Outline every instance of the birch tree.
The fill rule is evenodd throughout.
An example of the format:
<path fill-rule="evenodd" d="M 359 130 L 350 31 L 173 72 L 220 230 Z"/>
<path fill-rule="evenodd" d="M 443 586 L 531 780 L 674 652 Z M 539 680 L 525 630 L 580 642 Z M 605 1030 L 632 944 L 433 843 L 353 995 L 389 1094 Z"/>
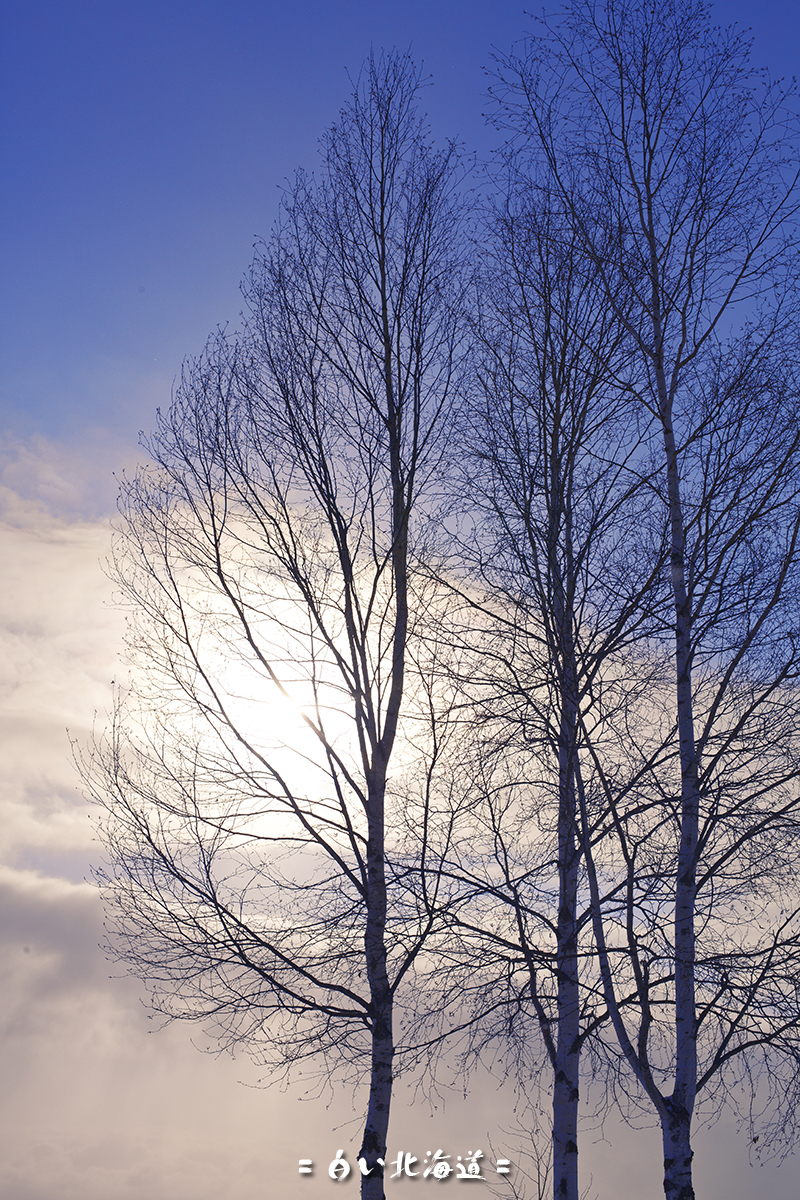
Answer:
<path fill-rule="evenodd" d="M 400 1003 L 432 924 L 433 901 L 423 904 L 410 884 L 409 851 L 424 858 L 447 722 L 420 628 L 436 601 L 418 563 L 425 547 L 426 500 L 452 425 L 462 354 L 457 162 L 453 149 L 433 150 L 416 108 L 421 79 L 407 55 L 388 54 L 369 60 L 336 124 L 323 139 L 320 178 L 300 174 L 285 197 L 276 233 L 258 251 L 246 285 L 247 315 L 242 334 L 213 336 L 201 358 L 187 366 L 173 402 L 146 443 L 152 463 L 123 485 L 115 575 L 132 612 L 131 653 L 139 672 L 89 767 L 92 789 L 106 811 L 103 833 L 109 865 L 102 873 L 115 952 L 151 985 L 155 1007 L 170 1016 L 205 1021 L 223 1044 L 243 1043 L 263 1060 L 293 1070 L 314 1059 L 369 1089 L 360 1159 L 364 1200 L 381 1199 L 397 1038 L 410 1002 Z"/>
<path fill-rule="evenodd" d="M 779 999 L 796 938 L 794 901 L 786 889 L 786 838 L 793 837 L 796 769 L 797 386 L 790 372 L 777 369 L 768 347 L 794 344 L 792 257 L 798 207 L 794 97 L 751 70 L 742 37 L 710 27 L 708 6 L 688 0 L 592 3 L 574 0 L 557 21 L 498 65 L 498 120 L 523 140 L 535 169 L 545 171 L 571 216 L 571 232 L 605 281 L 606 300 L 634 347 L 638 368 L 627 380 L 632 407 L 651 414 L 661 430 L 661 484 L 653 501 L 667 514 L 673 618 L 675 763 L 673 782 L 654 774 L 651 788 L 660 799 L 636 834 L 624 808 L 635 794 L 616 795 L 610 779 L 601 782 L 626 866 L 627 898 L 618 911 L 620 942 L 614 950 L 605 927 L 618 885 L 604 877 L 585 841 L 604 994 L 624 1059 L 661 1121 L 665 1162 L 664 1188 L 669 1200 L 691 1200 L 691 1124 L 699 1089 L 711 1087 L 724 1063 L 751 1061 L 768 1047 L 796 1072 L 797 1011 Z M 763 909 L 766 932 L 747 947 L 721 932 L 749 890 L 770 897 Z M 623 954 L 639 1004 L 638 1029 L 627 1026 L 616 979 Z M 776 1006 L 751 1023 L 755 991 L 734 978 L 758 961 L 760 986 Z M 746 872 L 743 859 L 762 863 L 772 853 L 774 873 Z M 662 1014 L 670 1008 L 673 1034 L 666 1041 Z M 698 958 L 699 931 L 708 935 L 707 952 Z M 671 934 L 664 934 L 665 904 L 671 911 Z M 771 725 L 777 742 L 763 745 Z"/>
<path fill-rule="evenodd" d="M 482 617 L 481 648 L 476 647 L 468 689 L 474 698 L 480 766 L 471 773 L 482 792 L 479 843 L 487 847 L 479 864 L 474 844 L 467 847 L 453 871 L 464 881 L 465 901 L 456 922 L 464 943 L 474 951 L 477 968 L 466 987 L 478 1025 L 485 1033 L 502 1018 L 520 1051 L 520 1069 L 529 1074 L 534 1056 L 529 1042 L 541 1044 L 552 1074 L 552 1181 L 555 1200 L 578 1200 L 578 1126 L 581 1049 L 604 1025 L 603 1003 L 592 978 L 591 926 L 582 859 L 581 822 L 574 782 L 588 735 L 601 755 L 609 725 L 650 685 L 643 648 L 659 607 L 662 540 L 632 548 L 624 536 L 643 512 L 649 425 L 632 420 L 625 390 L 617 381 L 629 358 L 626 334 L 607 302 L 596 268 L 570 236 L 568 216 L 558 196 L 520 175 L 510 160 L 508 200 L 494 211 L 480 288 L 479 385 L 464 426 L 469 492 L 478 533 L 464 548 L 472 587 L 464 596 Z"/>

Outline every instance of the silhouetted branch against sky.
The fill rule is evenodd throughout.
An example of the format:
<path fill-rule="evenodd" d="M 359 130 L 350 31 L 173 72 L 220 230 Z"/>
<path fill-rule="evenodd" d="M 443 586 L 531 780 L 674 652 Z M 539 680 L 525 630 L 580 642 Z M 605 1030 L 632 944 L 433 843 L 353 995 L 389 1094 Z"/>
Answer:
<path fill-rule="evenodd" d="M 734 980 L 759 960 L 764 993 L 776 943 L 788 954 L 797 938 L 793 920 L 765 933 L 766 942 L 741 947 L 723 933 L 737 902 L 769 892 L 774 912 L 797 908 L 777 846 L 788 850 L 787 821 L 794 829 L 796 777 L 798 456 L 797 379 L 780 359 L 796 341 L 797 95 L 750 69 L 747 42 L 736 31 L 711 30 L 709 6 L 685 0 L 655 5 L 611 1 L 603 5 L 574 2 L 498 65 L 496 121 L 512 135 L 509 163 L 547 182 L 569 214 L 571 232 L 604 281 L 606 303 L 626 333 L 636 358 L 618 377 L 632 404 L 661 428 L 661 480 L 652 499 L 655 521 L 667 518 L 674 628 L 674 683 L 679 772 L 653 783 L 657 795 L 675 797 L 674 845 L 667 859 L 660 832 L 653 866 L 645 866 L 648 838 L 632 837 L 613 782 L 591 755 L 607 801 L 612 804 L 626 882 L 616 887 L 595 858 L 589 833 L 590 784 L 581 777 L 579 791 L 594 927 L 606 1002 L 622 1054 L 662 1121 L 667 1198 L 692 1198 L 690 1126 L 698 1092 L 735 1055 L 768 1047 L 795 1087 L 799 1063 L 795 1025 L 779 1002 L 751 1025 L 753 991 Z M 669 1042 L 656 1047 L 665 1007 L 675 1025 Z M 628 1020 L 620 999 L 633 988 L 639 1016 Z M 791 1125 L 793 1105 L 777 1097 L 784 1129 Z M 667 886 L 662 908 L 650 889 L 654 877 Z M 617 896 L 620 943 L 611 933 Z M 674 922 L 671 938 L 662 926 L 668 912 Z M 775 729 L 775 740 L 763 747 L 766 727 Z M 633 973 L 624 983 L 620 961 Z M 764 870 L 767 845 L 773 870 Z"/>
<path fill-rule="evenodd" d="M 619 1015 L 668 1094 L 674 1051 L 675 870 L 681 826 L 671 580 L 658 567 L 671 512 L 656 358 L 648 350 L 651 265 L 629 208 L 633 185 L 579 94 L 582 80 L 606 86 L 602 53 L 570 76 L 581 122 L 560 126 L 584 225 L 560 258 L 579 303 L 544 306 L 535 230 L 555 245 L 568 202 L 552 208 L 527 138 L 484 121 L 497 60 L 524 63 L 541 26 L 515 2 L 231 4 L 30 0 L 4 15 L 0 79 L 3 148 L 0 391 L 2 814 L 4 1097 L 1 1191 L 17 1200 L 96 1200 L 153 1193 L 183 1200 L 297 1190 L 297 1156 L 334 1154 L 349 1100 L 340 1090 L 332 1106 L 239 1087 L 259 1066 L 196 1055 L 182 1021 L 147 1040 L 135 982 L 111 978 L 100 953 L 100 897 L 84 878 L 100 859 L 63 732 L 84 746 L 112 708 L 98 789 L 117 803 L 118 915 L 140 923 L 126 946 L 164 1010 L 211 1021 L 205 1048 L 274 1048 L 321 1088 L 370 1068 L 373 1018 L 390 988 L 396 1063 L 451 1072 L 460 1099 L 436 1110 L 435 1140 L 461 1154 L 510 1117 L 516 1079 L 550 1087 L 545 1029 L 558 1052 L 559 953 L 571 955 L 570 920 L 578 929 L 582 1092 L 607 1113 L 606 1143 L 581 1135 L 582 1180 L 622 1200 L 650 1200 L 661 1191 L 648 1131 L 627 1134 L 614 1113 L 643 1099 L 611 1026 L 593 944 L 605 934 Z M 756 1147 L 782 1145 L 782 1098 L 793 1095 L 794 881 L 785 846 L 795 835 L 792 493 L 795 334 L 780 230 L 756 223 L 770 180 L 751 160 L 721 222 L 709 219 L 745 141 L 777 111 L 739 99 L 716 113 L 733 135 L 724 147 L 695 122 L 690 155 L 669 161 L 656 202 L 664 355 L 679 366 L 672 408 L 690 619 L 692 698 L 699 795 L 695 891 L 698 1113 L 752 1093 Z M 372 47 L 412 48 L 431 132 L 417 130 L 396 74 L 398 172 L 388 193 L 386 322 L 382 305 L 373 191 L 363 169 L 375 139 L 359 115 L 379 98 L 362 63 Z M 697 1191 L 731 1200 L 794 1195 L 791 1163 L 750 1183 L 747 1142 L 725 1123 L 696 1139 Z M 618 348 L 589 405 L 595 424 L 555 405 L 543 365 L 560 361 L 544 317 L 587 351 L 601 326 Z M 797 66 L 798 16 L 789 1 L 719 0 L 710 19 L 753 32 L 753 63 L 790 76 Z M 107 604 L 108 519 L 122 475 L 130 523 L 116 549 L 130 604 L 131 681 L 116 657 L 124 611 Z M 458 194 L 464 195 L 490 337 L 474 315 L 462 342 Z M 580 446 L 568 504 L 545 487 L 537 428 Z M 574 581 L 579 722 L 570 724 L 564 634 L 552 604 L 559 579 Z M 385 984 L 378 935 L 369 978 L 363 931 L 380 926 L 375 797 L 384 763 Z M 558 828 L 573 802 L 577 906 L 560 924 Z M 404 1082 L 395 1085 L 393 1149 L 420 1149 L 420 1109 L 403 1105 Z M 741 233 L 750 250 L 738 295 L 714 325 Z M 646 589 L 601 671 L 591 668 L 636 588 Z M 464 1070 L 481 1047 L 496 1076 L 468 1086 Z M 407 632 L 402 637 L 403 548 L 391 529 L 407 529 Z M 462 175 L 445 134 L 484 164 Z M 693 224 L 690 189 L 700 179 L 709 205 Z M 495 194 L 497 226 L 478 229 L 481 206 Z M 685 208 L 658 204 L 681 178 Z M 333 1186 L 320 1159 L 308 1195 Z M 688 71 L 672 115 L 703 74 Z M 465 443 L 485 430 L 481 467 Z M 778 125 L 758 151 L 777 158 Z M 302 1059 L 314 1032 L 323 1057 Z M 339 134 L 318 138 L 340 108 Z"/>
<path fill-rule="evenodd" d="M 162 1012 L 211 1022 L 230 1045 L 240 1041 L 287 1069 L 322 1055 L 327 1069 L 370 1084 L 362 1148 L 364 1197 L 382 1197 L 396 1037 L 413 964 L 432 929 L 432 906 L 418 904 L 404 866 L 407 821 L 430 830 L 439 787 L 434 746 L 442 741 L 447 715 L 429 702 L 436 683 L 425 684 L 419 606 L 432 613 L 437 599 L 415 564 L 430 514 L 424 507 L 455 412 L 464 347 L 456 152 L 432 150 L 416 109 L 420 75 L 408 55 L 383 53 L 368 60 L 355 83 L 352 99 L 324 140 L 324 169 L 319 178 L 300 175 L 286 194 L 276 235 L 258 249 L 247 287 L 248 316 L 242 335 L 218 334 L 185 372 L 172 404 L 147 444 L 153 462 L 123 486 L 114 575 L 133 610 L 130 649 L 136 668 L 131 693 L 120 702 L 113 731 L 94 756 L 95 792 L 107 811 L 103 834 L 112 867 L 101 874 L 123 958 L 146 979 Z"/>

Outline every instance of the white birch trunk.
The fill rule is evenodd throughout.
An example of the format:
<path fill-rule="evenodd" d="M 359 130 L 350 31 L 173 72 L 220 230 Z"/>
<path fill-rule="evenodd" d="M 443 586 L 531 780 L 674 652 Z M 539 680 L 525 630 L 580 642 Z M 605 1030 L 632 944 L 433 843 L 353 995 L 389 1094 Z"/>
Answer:
<path fill-rule="evenodd" d="M 557 1012 L 558 1032 L 555 1052 L 553 1102 L 553 1200 L 578 1200 L 578 1139 L 580 1016 L 576 921 L 579 855 L 576 834 L 575 762 L 577 729 L 577 672 L 573 623 L 573 575 L 571 533 L 571 515 L 568 510 L 565 514 L 565 565 L 555 570 L 554 591 L 556 628 L 562 660 L 560 667 L 561 710 L 559 734 L 559 792 L 558 837 L 559 903 L 557 925 Z M 560 455 L 554 454 L 554 468 L 551 483 L 552 497 L 558 497 L 558 509 L 564 501 L 563 483 L 554 469 Z M 555 538 L 551 538 L 551 554 L 557 555 Z"/>
<path fill-rule="evenodd" d="M 664 1189 L 666 1200 L 694 1200 L 695 1195 L 692 1182 L 691 1116 L 686 1110 L 669 1103 L 667 1116 L 662 1118 L 662 1137 L 664 1153 Z"/>
<path fill-rule="evenodd" d="M 695 925 L 696 883 L 696 860 L 699 819 L 699 780 L 694 731 L 691 656 L 691 613 L 685 575 L 685 534 L 683 525 L 679 475 L 670 401 L 663 372 L 658 373 L 667 474 L 671 540 L 671 576 L 675 615 L 676 692 L 681 778 L 681 825 L 675 888 L 674 932 L 675 996 L 675 1074 L 674 1089 L 661 1116 L 665 1159 L 664 1189 L 668 1200 L 693 1200 L 691 1169 L 691 1123 L 696 1094 L 697 1072 L 695 979 L 696 938 Z"/>
<path fill-rule="evenodd" d="M 564 816 L 559 844 L 560 904 L 557 929 L 558 979 L 557 997 L 558 1029 L 553 1096 L 553 1200 L 578 1200 L 578 1155 L 577 1132 L 579 1089 L 580 1008 L 577 972 L 577 937 L 575 915 L 577 887 L 577 857 L 574 835 L 574 810 Z"/>
<path fill-rule="evenodd" d="M 370 829 L 367 858 L 368 878 L 368 911 L 365 938 L 366 966 L 371 999 L 372 1036 L 369 1104 L 359 1157 L 364 1160 L 369 1173 L 361 1177 L 361 1200 L 384 1200 L 384 1168 L 378 1160 L 386 1162 L 388 1129 L 392 1091 L 394 1050 L 392 1021 L 393 999 L 388 977 L 385 935 L 387 905 L 384 850 L 384 812 L 385 768 L 381 778 L 369 789 Z"/>

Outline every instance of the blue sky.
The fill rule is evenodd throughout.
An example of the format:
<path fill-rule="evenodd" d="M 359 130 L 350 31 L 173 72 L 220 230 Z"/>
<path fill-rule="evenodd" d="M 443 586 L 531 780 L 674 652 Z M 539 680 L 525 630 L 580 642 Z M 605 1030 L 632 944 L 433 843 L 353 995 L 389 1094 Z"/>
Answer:
<path fill-rule="evenodd" d="M 6 7 L 0 61 L 2 95 L 0 321 L 0 429 L 18 437 L 37 432 L 72 443 L 98 427 L 132 440 L 166 398 L 184 355 L 196 353 L 217 323 L 236 322 L 240 307 L 238 284 L 249 262 L 254 238 L 270 233 L 281 183 L 299 166 L 314 167 L 317 139 L 348 95 L 345 67 L 355 72 L 371 47 L 410 47 L 434 78 L 426 100 L 435 137 L 456 137 L 483 156 L 497 140 L 482 118 L 491 48 L 508 49 L 530 24 L 517 0 L 410 0 L 402 5 L 381 0 L 301 0 L 291 5 L 245 0 L 27 0 Z M 755 59 L 781 75 L 796 70 L 799 45 L 797 7 L 786 0 L 724 0 L 713 7 L 717 20 L 754 26 Z"/>
<path fill-rule="evenodd" d="M 163 0 L 50 3 L 33 0 L 7 16 L 3 55 L 4 122 L 2 384 L 7 426 L 21 434 L 35 430 L 70 439 L 86 425 L 110 423 L 134 433 L 168 390 L 184 355 L 197 351 L 214 325 L 238 319 L 238 287 L 256 236 L 270 233 L 280 186 L 299 166 L 314 167 L 317 139 L 349 95 L 345 67 L 355 72 L 371 46 L 412 46 L 436 80 L 427 97 L 434 131 L 487 151 L 492 140 L 481 119 L 484 84 L 482 73 L 492 42 L 507 46 L 521 29 L 517 4 L 355 3 L 270 3 Z"/>
<path fill-rule="evenodd" d="M 0 1097 L 9 1110 L 0 1125 L 0 1192 L 5 1200 L 243 1200 L 329 1194 L 326 1161 L 358 1137 L 358 1107 L 342 1096 L 314 1103 L 238 1085 L 259 1079 L 258 1068 L 199 1055 L 189 1039 L 199 1031 L 179 1027 L 151 1034 L 135 987 L 115 978 L 100 954 L 101 914 L 95 891 L 83 881 L 97 850 L 72 770 L 65 727 L 85 743 L 96 710 L 102 727 L 122 636 L 122 616 L 107 604 L 110 588 L 102 572 L 116 487 L 112 472 L 136 461 L 138 430 L 151 428 L 156 407 L 166 405 L 184 356 L 197 353 L 216 325 L 239 320 L 240 286 L 256 237 L 269 235 L 282 184 L 300 166 L 314 169 L 317 139 L 349 97 L 346 67 L 355 73 L 371 48 L 410 48 L 434 78 L 425 100 L 435 138 L 455 137 L 483 157 L 497 140 L 482 118 L 492 45 L 506 51 L 530 24 L 517 0 L 346 0 L 276 4 L 270 0 L 19 0 L 4 6 L 0 47 L 0 515 L 0 805 Z M 460 1079 L 445 1111 L 397 1105 L 392 1145 L 425 1155 L 429 1136 L 459 1153 L 489 1131 L 501 1147 L 513 1097 L 496 1102 L 497 1081 L 472 1081 L 465 1103 Z M 800 1161 L 751 1173 L 747 1147 L 728 1122 L 698 1141 L 698 1193 L 711 1200 L 795 1200 L 800 1191 Z M 661 1193 L 656 1132 L 625 1136 L 613 1123 L 586 1137 L 581 1159 L 590 1193 L 622 1200 L 657 1200 Z M 800 19 L 795 0 L 720 0 L 711 10 L 719 23 L 754 27 L 754 62 L 790 76 L 800 67 Z M 298 1183 L 299 1156 L 325 1161 L 320 1179 Z"/>

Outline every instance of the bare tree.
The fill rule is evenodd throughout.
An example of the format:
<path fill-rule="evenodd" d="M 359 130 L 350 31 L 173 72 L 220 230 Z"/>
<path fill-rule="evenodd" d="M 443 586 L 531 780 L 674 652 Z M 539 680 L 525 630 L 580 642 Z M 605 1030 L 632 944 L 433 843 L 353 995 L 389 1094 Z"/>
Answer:
<path fill-rule="evenodd" d="M 651 786 L 658 800 L 638 830 L 625 805 L 640 811 L 641 795 L 602 781 L 624 863 L 624 888 L 595 863 L 588 834 L 590 789 L 584 787 L 585 841 L 604 993 L 623 1055 L 662 1123 L 668 1200 L 692 1198 L 690 1130 L 699 1088 L 712 1086 L 724 1064 L 752 1062 L 768 1050 L 797 1069 L 797 1019 L 784 987 L 796 940 L 795 915 L 777 916 L 787 892 L 786 838 L 795 836 L 792 785 L 796 779 L 797 387 L 788 372 L 776 370 L 766 351 L 792 330 L 790 263 L 797 208 L 794 98 L 751 72 L 741 37 L 710 28 L 707 6 L 690 0 L 593 3 L 571 0 L 563 17 L 499 64 L 499 120 L 523 139 L 535 171 L 544 171 L 571 216 L 571 232 L 605 281 L 606 300 L 634 348 L 638 367 L 627 380 L 632 404 L 653 416 L 662 433 L 660 502 L 668 520 L 673 624 L 675 763 L 673 780 L 654 771 Z M 738 945 L 730 923 L 747 894 L 764 897 L 765 936 Z M 752 327 L 739 341 L 729 341 L 736 301 L 747 301 Z M 638 1028 L 630 1030 L 619 1000 L 627 985 L 639 999 Z M 606 930 L 617 896 L 620 943 L 612 948 Z M 662 1014 L 671 1012 L 672 1038 L 667 1037 Z M 705 953 L 698 958 L 699 935 L 707 936 Z M 756 992 L 772 997 L 761 1009 Z M 669 907 L 671 935 L 662 927 Z"/>
<path fill-rule="evenodd" d="M 595 265 L 570 237 L 569 214 L 547 189 L 520 178 L 511 159 L 509 196 L 485 238 L 477 336 L 480 347 L 477 396 L 465 413 L 463 440 L 475 537 L 461 547 L 470 568 L 467 611 L 480 614 L 483 629 L 467 628 L 475 650 L 465 691 L 473 697 L 478 763 L 471 773 L 482 799 L 467 846 L 456 836 L 448 869 L 464 885 L 464 904 L 451 919 L 458 927 L 472 978 L 465 986 L 478 1028 L 497 1031 L 500 1012 L 520 1050 L 522 1070 L 531 1070 L 531 1039 L 541 1043 L 552 1072 L 552 1188 L 556 1199 L 578 1200 L 578 1124 L 581 1052 L 587 1040 L 597 1036 L 607 1015 L 592 972 L 591 921 L 582 866 L 582 829 L 574 781 L 587 736 L 602 754 L 607 730 L 652 683 L 645 644 L 657 621 L 664 624 L 663 537 L 631 549 L 625 534 L 642 517 L 647 493 L 648 421 L 639 429 L 618 379 L 631 357 L 626 335 L 609 304 Z"/>
<path fill-rule="evenodd" d="M 447 737 L 447 715 L 429 640 L 418 635 L 436 600 L 418 562 L 425 550 L 431 484 L 450 430 L 462 356 L 459 224 L 455 151 L 433 151 L 415 107 L 422 78 L 406 55 L 370 59 L 338 121 L 324 138 L 320 179 L 300 174 L 285 200 L 276 234 L 258 251 L 245 291 L 249 313 L 242 335 L 212 337 L 202 358 L 187 367 L 172 404 L 147 444 L 153 464 L 123 486 L 115 574 L 132 610 L 131 651 L 138 668 L 109 738 L 95 749 L 90 769 L 93 791 L 107 811 L 103 834 L 111 866 L 102 872 L 115 951 L 148 981 L 160 1012 L 210 1023 L 224 1043 L 244 1042 L 257 1056 L 287 1068 L 321 1055 L 327 1069 L 370 1084 L 361 1152 L 362 1197 L 381 1198 L 401 995 L 431 928 L 436 895 L 420 901 L 408 855 L 425 857 L 440 780 L 438 765 Z"/>
<path fill-rule="evenodd" d="M 800 1068 L 800 1023 L 796 992 L 800 900 L 791 868 L 792 846 L 800 830 L 797 659 L 795 632 L 798 596 L 797 387 L 774 369 L 765 376 L 748 355 L 732 370 L 733 349 L 729 346 L 721 376 L 695 382 L 694 409 L 678 450 L 684 480 L 683 509 L 686 533 L 693 723 L 697 760 L 696 844 L 690 863 L 692 881 L 690 1003 L 679 991 L 688 930 L 677 926 L 686 822 L 684 792 L 674 781 L 682 765 L 679 722 L 674 721 L 673 755 L 663 754 L 657 769 L 638 775 L 635 789 L 622 788 L 595 770 L 593 784 L 609 808 L 618 861 L 586 851 L 603 988 L 623 1053 L 665 1126 L 665 1141 L 677 1138 L 682 1125 L 688 1144 L 693 1108 L 707 1098 L 706 1111 L 718 1112 L 722 1101 L 750 1079 L 743 1098 L 771 1112 L 772 1134 L 790 1135 Z M 688 1076 L 692 1087 L 688 1114 L 675 1103 Z M 626 1024 L 617 998 L 627 993 L 636 997 Z M 658 709 L 668 713 L 666 696 L 650 698 L 656 733 Z"/>

